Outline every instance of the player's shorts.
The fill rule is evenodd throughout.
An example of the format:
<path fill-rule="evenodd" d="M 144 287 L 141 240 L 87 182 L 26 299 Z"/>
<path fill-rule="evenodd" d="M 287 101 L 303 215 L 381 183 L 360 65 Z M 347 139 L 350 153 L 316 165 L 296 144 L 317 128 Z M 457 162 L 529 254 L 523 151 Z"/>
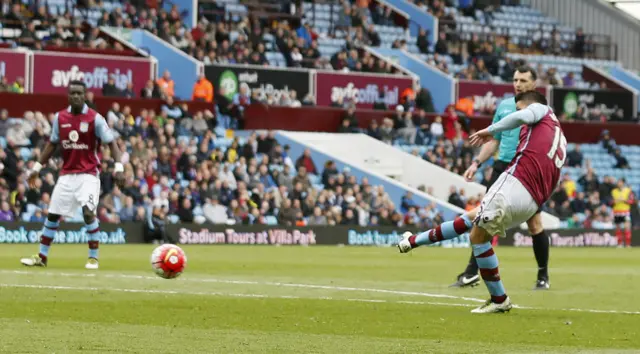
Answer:
<path fill-rule="evenodd" d="M 95 213 L 98 205 L 100 193 L 100 179 L 94 175 L 88 174 L 70 174 L 59 177 L 51 196 L 51 200 L 48 213 L 71 217 L 75 216 L 78 208 L 86 206 Z"/>
<path fill-rule="evenodd" d="M 480 209 L 474 221 L 474 223 L 487 231 L 490 235 L 494 236 L 498 235 L 502 237 L 506 237 L 506 230 L 519 225 L 528 220 L 537 213 L 539 208 L 531 195 L 521 182 L 509 173 L 502 173 L 486 194 L 481 203 Z"/>
<path fill-rule="evenodd" d="M 495 183 L 499 177 L 507 168 L 509 164 L 510 163 L 506 162 L 500 160 L 496 160 L 493 165 L 492 169 L 492 173 L 489 186 L 487 186 L 487 190 L 491 188 L 491 186 L 495 184 Z"/>
<path fill-rule="evenodd" d="M 618 215 L 614 215 L 614 222 L 616 225 L 623 224 L 627 222 L 631 222 L 631 219 L 630 214 L 620 214 Z"/>

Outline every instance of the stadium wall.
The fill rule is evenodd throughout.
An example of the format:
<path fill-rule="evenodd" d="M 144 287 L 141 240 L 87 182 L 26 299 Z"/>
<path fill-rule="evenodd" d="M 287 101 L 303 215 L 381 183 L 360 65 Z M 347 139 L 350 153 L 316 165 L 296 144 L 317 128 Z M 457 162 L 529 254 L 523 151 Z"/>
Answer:
<path fill-rule="evenodd" d="M 374 48 L 379 55 L 384 56 L 386 60 L 396 63 L 419 77 L 421 87 L 428 89 L 432 96 L 434 106 L 437 112 L 444 112 L 447 105 L 455 103 L 456 95 L 456 80 L 443 73 L 438 69 L 427 64 L 418 57 L 407 52 L 398 49 L 382 48 Z"/>
<path fill-rule="evenodd" d="M 635 90 L 640 92 L 640 77 L 634 73 L 623 68 L 619 67 L 613 67 L 610 71 L 611 75 L 618 80 L 634 88 Z M 640 107 L 640 95 L 637 95 L 637 107 Z"/>
<path fill-rule="evenodd" d="M 149 51 L 149 54 L 158 58 L 158 73 L 160 78 L 166 69 L 171 73 L 171 77 L 175 83 L 175 95 L 181 99 L 191 99 L 193 91 L 193 87 L 197 80 L 199 75 L 204 73 L 204 64 L 196 59 L 191 57 L 153 34 L 144 30 L 136 29 L 131 32 L 131 40 L 134 45 Z"/>
<path fill-rule="evenodd" d="M 252 105 L 245 110 L 245 129 L 252 130 L 274 130 L 332 132 L 337 131 L 345 111 L 339 108 L 323 107 L 312 107 L 295 108 L 258 105 Z M 572 121 L 574 122 L 562 122 L 564 133 L 568 141 L 572 143 L 598 143 L 603 130 L 607 129 L 618 144 L 637 145 L 640 134 L 640 125 L 628 123 L 616 123 L 582 122 Z M 364 110 L 356 111 L 359 127 L 366 129 L 374 118 L 379 122 L 386 117 L 391 117 L 394 112 L 388 111 Z M 491 117 L 474 117 L 470 120 L 472 129 L 481 130 L 491 124 Z M 434 119 L 438 114 L 428 114 L 429 119 Z M 268 115 L 269 119 L 265 119 Z"/>
<path fill-rule="evenodd" d="M 617 59 L 627 68 L 638 70 L 640 69 L 640 34 L 640 25 L 636 19 L 614 7 L 610 4 L 600 0 L 527 0 L 522 2 L 528 4 L 547 15 L 558 19 L 563 23 L 577 28 L 581 27 L 586 34 L 597 34 L 610 36 L 611 40 L 616 45 Z"/>

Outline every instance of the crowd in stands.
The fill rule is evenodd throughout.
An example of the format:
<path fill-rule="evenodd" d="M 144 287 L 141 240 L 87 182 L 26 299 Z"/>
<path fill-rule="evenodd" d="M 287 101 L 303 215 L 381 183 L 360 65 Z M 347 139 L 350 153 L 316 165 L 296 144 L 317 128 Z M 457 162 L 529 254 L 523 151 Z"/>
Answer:
<path fill-rule="evenodd" d="M 250 224 L 315 225 L 397 225 L 408 224 L 429 227 L 442 220 L 438 209 L 432 205 L 424 207 L 410 204 L 410 199 L 397 207 L 381 186 L 371 185 L 365 177 L 360 181 L 347 170 L 339 171 L 334 163 L 329 162 L 324 166 L 316 166 L 307 150 L 300 156 L 291 156 L 289 147 L 277 143 L 274 133 L 253 133 L 244 140 L 236 137 L 231 141 L 215 135 L 216 117 L 209 111 L 191 113 L 178 107 L 174 110 L 163 107 L 162 113 L 144 110 L 135 115 L 128 106 L 121 108 L 116 103 L 105 117 L 118 138 L 125 166 L 126 187 L 120 190 L 113 182 L 113 162 L 107 149 L 102 149 L 101 201 L 97 216 L 103 222 L 145 221 L 150 219 L 160 222 L 198 222 Z M 44 220 L 50 198 L 61 163 L 59 157 L 53 158 L 42 171 L 37 189 L 27 189 L 26 184 L 27 172 L 39 154 L 51 130 L 52 113 L 47 117 L 38 112 L 26 112 L 24 119 L 10 120 L 5 109 L 0 116 L 0 136 L 6 137 L 7 148 L 0 150 L 0 219 L 4 221 L 24 220 L 40 222 Z"/>

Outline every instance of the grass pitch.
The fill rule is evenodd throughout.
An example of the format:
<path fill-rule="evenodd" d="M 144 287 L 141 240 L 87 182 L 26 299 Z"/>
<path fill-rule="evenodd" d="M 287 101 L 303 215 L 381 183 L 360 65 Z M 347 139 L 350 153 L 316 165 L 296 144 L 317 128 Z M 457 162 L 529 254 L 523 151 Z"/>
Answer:
<path fill-rule="evenodd" d="M 36 252 L 37 245 L 0 245 L 0 353 L 146 353 L 169 352 L 192 353 L 568 353 L 640 353 L 640 251 L 623 249 L 551 249 L 551 291 L 532 292 L 536 269 L 531 249 L 497 248 L 502 278 L 514 303 L 520 307 L 507 314 L 473 315 L 468 312 L 488 296 L 484 285 L 473 289 L 451 289 L 447 287 L 468 259 L 469 249 L 424 248 L 403 256 L 391 248 L 227 246 L 184 246 L 190 265 L 178 280 L 162 280 L 151 272 L 149 261 L 152 245 L 101 246 L 101 270 L 92 272 L 83 269 L 87 251 L 86 246 L 56 245 L 52 247 L 49 269 L 30 269 L 19 266 L 19 257 Z"/>

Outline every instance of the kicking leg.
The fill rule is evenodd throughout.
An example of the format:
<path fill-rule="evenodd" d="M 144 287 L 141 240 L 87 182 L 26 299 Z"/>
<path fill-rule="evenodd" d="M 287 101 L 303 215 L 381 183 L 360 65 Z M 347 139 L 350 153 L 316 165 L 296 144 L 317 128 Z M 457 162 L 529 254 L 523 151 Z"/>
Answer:
<path fill-rule="evenodd" d="M 500 276 L 498 259 L 493 249 L 491 242 L 492 236 L 484 229 L 476 225 L 471 231 L 471 242 L 475 258 L 478 264 L 479 270 L 483 280 L 492 298 L 483 305 L 471 311 L 473 313 L 490 313 L 505 312 L 509 311 L 512 307 L 509 297 L 507 296 Z"/>
<path fill-rule="evenodd" d="M 406 253 L 417 247 L 424 245 L 428 245 L 451 239 L 458 237 L 466 232 L 471 228 L 473 218 L 470 218 L 468 214 L 475 212 L 473 211 L 457 217 L 452 221 L 445 222 L 435 228 L 419 234 L 418 235 L 414 235 L 407 231 L 403 236 L 403 239 L 399 242 L 398 247 L 401 253 Z"/>
<path fill-rule="evenodd" d="M 33 266 L 46 267 L 48 259 L 49 249 L 54 239 L 59 226 L 60 215 L 50 213 L 44 223 L 44 225 L 40 239 L 40 247 L 39 254 L 29 257 L 22 258 L 21 263 L 26 266 Z"/>
<path fill-rule="evenodd" d="M 99 222 L 92 211 L 86 206 L 83 206 L 82 210 L 85 223 L 86 227 L 86 231 L 88 238 L 88 243 L 89 249 L 88 260 L 85 267 L 87 269 L 98 269 L 99 265 L 98 261 L 99 249 L 99 234 L 100 236 Z"/>
<path fill-rule="evenodd" d="M 549 238 L 542 225 L 542 220 L 541 213 L 537 213 L 527 221 L 527 224 L 531 235 L 534 254 L 538 265 L 538 270 L 536 284 L 533 290 L 544 290 L 549 289 L 550 284 L 549 283 L 548 266 L 550 247 L 549 242 Z"/>

